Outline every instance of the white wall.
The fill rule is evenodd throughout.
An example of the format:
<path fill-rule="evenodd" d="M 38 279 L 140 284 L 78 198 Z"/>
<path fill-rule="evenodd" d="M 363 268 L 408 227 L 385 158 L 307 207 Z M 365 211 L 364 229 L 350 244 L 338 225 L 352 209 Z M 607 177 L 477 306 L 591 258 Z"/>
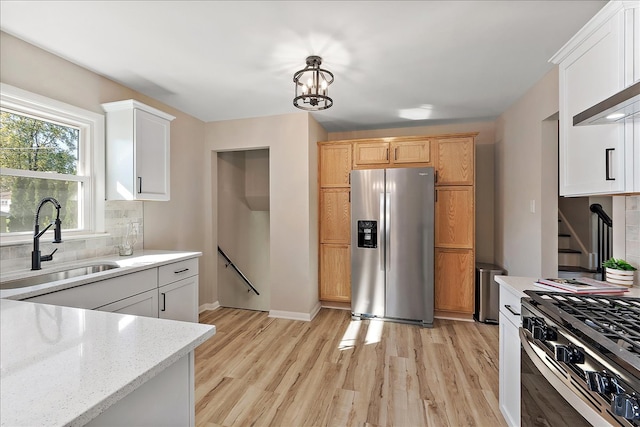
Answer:
<path fill-rule="evenodd" d="M 206 277 L 206 291 L 212 302 L 217 300 L 217 275 L 216 250 L 218 239 L 217 220 L 217 157 L 215 152 L 248 149 L 268 148 L 270 161 L 270 267 L 271 315 L 280 317 L 311 318 L 319 306 L 317 296 L 317 232 L 317 151 L 315 138 L 323 136 L 308 113 L 294 113 L 294 114 L 207 123 L 205 134 L 205 156 L 208 160 L 205 173 L 205 235 L 206 239 L 204 261 L 207 266 Z"/>
<path fill-rule="evenodd" d="M 554 143 L 550 138 L 550 124 L 558 110 L 558 71 L 556 67 L 546 75 L 500 116 L 496 123 L 496 216 L 495 243 L 496 263 L 502 265 L 510 275 L 538 277 L 545 275 L 557 276 L 557 218 L 554 238 L 553 219 L 557 213 L 557 186 L 549 182 L 549 176 L 557 175 L 557 159 L 548 145 Z M 556 269 L 552 271 L 553 267 L 552 257 L 556 258 Z"/>

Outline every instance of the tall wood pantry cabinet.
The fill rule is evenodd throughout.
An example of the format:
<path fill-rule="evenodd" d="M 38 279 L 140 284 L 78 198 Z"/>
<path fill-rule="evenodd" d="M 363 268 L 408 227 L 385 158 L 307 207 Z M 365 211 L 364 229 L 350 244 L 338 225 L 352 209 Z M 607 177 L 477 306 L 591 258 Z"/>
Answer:
<path fill-rule="evenodd" d="M 380 138 L 319 142 L 319 291 L 321 301 L 349 303 L 351 298 L 350 279 L 350 171 L 360 169 L 432 166 L 436 169 L 435 238 L 435 303 L 436 315 L 471 318 L 474 308 L 475 248 L 475 151 L 474 140 L 476 133 L 445 135 Z"/>

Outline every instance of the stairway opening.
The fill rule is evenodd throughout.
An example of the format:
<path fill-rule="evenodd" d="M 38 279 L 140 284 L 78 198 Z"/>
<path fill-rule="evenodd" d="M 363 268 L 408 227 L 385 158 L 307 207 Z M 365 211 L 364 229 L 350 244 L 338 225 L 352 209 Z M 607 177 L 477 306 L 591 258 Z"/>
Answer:
<path fill-rule="evenodd" d="M 218 234 L 218 245 L 233 263 L 257 290 L 259 295 L 252 291 L 243 278 L 223 256 L 218 255 L 218 298 L 221 306 L 263 311 L 270 310 L 270 250 L 269 181 L 269 149 L 219 152 L 217 156 L 218 186 L 217 192 L 218 202 L 217 222 Z"/>
<path fill-rule="evenodd" d="M 558 197 L 558 277 L 564 278 L 581 277 L 602 278 L 598 271 L 598 218 L 590 209 L 590 205 L 597 203 L 602 205 L 606 212 L 612 212 L 612 199 L 609 195 L 601 197 Z"/>

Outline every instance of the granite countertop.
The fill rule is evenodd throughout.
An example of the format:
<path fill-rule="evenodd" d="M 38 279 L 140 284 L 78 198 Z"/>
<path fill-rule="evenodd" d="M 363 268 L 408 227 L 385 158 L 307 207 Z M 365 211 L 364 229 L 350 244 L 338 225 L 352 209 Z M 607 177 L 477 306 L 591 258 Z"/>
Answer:
<path fill-rule="evenodd" d="M 215 334 L 215 326 L 153 318 L 40 304 L 20 301 L 0 300 L 0 425 L 5 426 L 44 426 L 83 425 L 125 396 L 187 354 Z"/>
<path fill-rule="evenodd" d="M 14 279 L 34 276 L 51 272 L 55 272 L 76 267 L 105 262 L 117 263 L 120 267 L 102 272 L 47 283 L 33 286 L 14 289 L 0 289 L 0 299 L 9 299 L 20 300 L 81 285 L 111 278 L 188 259 L 201 256 L 202 252 L 186 252 L 151 250 L 135 252 L 133 256 L 122 257 L 117 255 L 86 259 L 63 263 L 47 263 L 40 271 L 32 271 L 27 269 L 0 275 L 0 281 L 6 281 Z"/>
<path fill-rule="evenodd" d="M 522 297 L 527 297 L 524 293 L 525 290 L 536 290 L 543 291 L 543 289 L 533 285 L 539 278 L 512 276 L 506 276 L 500 275 L 495 277 L 496 282 L 506 287 L 513 293 Z M 640 297 L 640 287 L 636 286 L 630 288 L 629 292 L 625 293 L 624 296 L 635 297 Z"/>

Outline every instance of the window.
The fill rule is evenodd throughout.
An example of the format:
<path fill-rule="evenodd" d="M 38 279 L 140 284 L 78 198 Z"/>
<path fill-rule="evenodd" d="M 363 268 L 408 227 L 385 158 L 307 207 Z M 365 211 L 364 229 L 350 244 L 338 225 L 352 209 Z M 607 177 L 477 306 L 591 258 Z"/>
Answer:
<path fill-rule="evenodd" d="M 0 91 L 0 233 L 2 241 L 28 239 L 34 228 L 33 220 L 38 202 L 44 197 L 53 197 L 60 202 L 63 228 L 67 233 L 88 233 L 104 231 L 104 117 L 98 114 L 2 84 Z M 46 204 L 40 212 L 41 225 L 45 224 L 55 216 L 52 204 Z"/>

